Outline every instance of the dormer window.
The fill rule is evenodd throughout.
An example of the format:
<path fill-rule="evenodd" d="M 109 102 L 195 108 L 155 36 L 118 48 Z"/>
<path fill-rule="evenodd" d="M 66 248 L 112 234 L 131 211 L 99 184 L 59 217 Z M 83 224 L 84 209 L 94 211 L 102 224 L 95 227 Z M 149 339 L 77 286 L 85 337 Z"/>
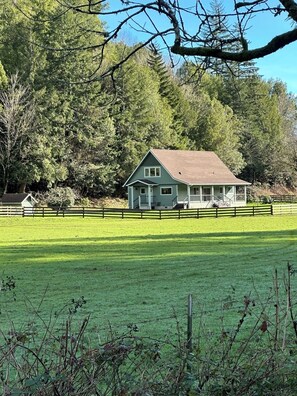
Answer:
<path fill-rule="evenodd" d="M 145 167 L 144 170 L 144 177 L 160 177 L 161 175 L 161 171 L 160 167 Z"/>

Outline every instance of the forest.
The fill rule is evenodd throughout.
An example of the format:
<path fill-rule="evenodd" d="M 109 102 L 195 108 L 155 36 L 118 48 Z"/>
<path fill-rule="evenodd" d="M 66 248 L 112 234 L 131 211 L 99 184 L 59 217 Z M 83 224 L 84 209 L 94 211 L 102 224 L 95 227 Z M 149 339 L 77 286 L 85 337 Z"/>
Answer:
<path fill-rule="evenodd" d="M 24 0 L 19 2 L 4 1 L 0 7 L 0 126 L 0 192 L 45 191 L 52 187 L 70 187 L 83 197 L 121 196 L 124 192 L 122 186 L 127 177 L 150 148 L 201 150 L 215 151 L 236 175 L 254 184 L 281 185 L 294 188 L 297 183 L 297 98 L 289 92 L 283 81 L 265 81 L 252 61 L 234 63 L 218 59 L 202 63 L 208 67 L 199 67 L 188 59 L 172 69 L 158 42 L 153 42 L 137 51 L 124 62 L 120 61 L 125 53 L 131 53 L 131 47 L 123 40 L 110 41 L 102 59 L 101 45 L 107 25 L 96 15 L 64 10 L 62 5 L 53 0 L 35 1 Z M 228 34 L 227 22 L 220 16 L 221 10 L 219 3 L 214 2 L 217 17 L 212 19 L 213 43 Z M 112 74 L 102 79 L 102 71 L 117 63 Z M 207 27 L 203 33 L 207 39 Z"/>

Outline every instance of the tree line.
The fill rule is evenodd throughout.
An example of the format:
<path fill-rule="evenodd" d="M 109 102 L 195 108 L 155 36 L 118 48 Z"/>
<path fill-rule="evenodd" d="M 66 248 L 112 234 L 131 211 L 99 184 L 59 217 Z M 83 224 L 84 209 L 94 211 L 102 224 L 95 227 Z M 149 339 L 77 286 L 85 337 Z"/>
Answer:
<path fill-rule="evenodd" d="M 203 65 L 208 64 L 208 69 L 188 60 L 173 70 L 169 68 L 158 44 L 153 42 L 137 51 L 122 64 L 123 54 L 133 52 L 133 47 L 123 41 L 109 42 L 102 59 L 101 46 L 106 30 L 105 24 L 95 15 L 76 12 L 72 9 L 68 10 L 54 0 L 32 2 L 24 0 L 17 3 L 6 1 L 0 7 L 0 31 L 2 39 L 0 45 L 0 188 L 1 192 L 34 191 L 44 191 L 53 186 L 68 186 L 79 192 L 81 196 L 95 197 L 123 193 L 122 184 L 150 148 L 205 150 L 214 150 L 236 175 L 254 183 L 282 184 L 291 187 L 297 183 L 296 97 L 288 92 L 285 84 L 280 81 L 264 81 L 252 61 L 240 64 L 204 58 Z M 213 45 L 223 37 L 228 43 L 228 32 L 219 4 L 214 2 L 217 17 L 212 19 L 211 26 Z M 118 64 L 109 79 L 99 77 L 114 64 Z M 209 41 L 207 27 L 203 35 Z"/>

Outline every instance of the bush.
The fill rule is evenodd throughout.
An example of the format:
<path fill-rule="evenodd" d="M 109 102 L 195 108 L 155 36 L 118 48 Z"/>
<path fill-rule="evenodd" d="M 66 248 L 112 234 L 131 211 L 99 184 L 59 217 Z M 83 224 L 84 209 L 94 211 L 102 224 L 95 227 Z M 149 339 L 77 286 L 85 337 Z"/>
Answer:
<path fill-rule="evenodd" d="M 270 196 L 268 195 L 266 195 L 262 197 L 261 200 L 263 204 L 271 204 L 272 202 L 272 200 Z"/>
<path fill-rule="evenodd" d="M 46 202 L 48 206 L 54 209 L 62 210 L 74 205 L 76 195 L 75 194 L 73 190 L 69 187 L 57 187 L 49 190 L 49 191 L 46 195 Z"/>

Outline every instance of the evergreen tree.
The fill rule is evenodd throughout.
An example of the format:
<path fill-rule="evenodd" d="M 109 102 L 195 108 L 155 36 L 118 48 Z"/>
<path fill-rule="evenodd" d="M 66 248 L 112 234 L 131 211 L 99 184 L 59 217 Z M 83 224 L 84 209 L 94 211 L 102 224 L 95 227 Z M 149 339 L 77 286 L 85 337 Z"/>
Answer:
<path fill-rule="evenodd" d="M 149 46 L 148 57 L 148 64 L 155 74 L 159 82 L 159 93 L 168 103 L 171 109 L 173 117 L 173 122 L 172 127 L 175 131 L 177 136 L 179 136 L 180 146 L 188 146 L 187 137 L 187 131 L 194 119 L 189 103 L 187 99 L 187 94 L 181 85 L 179 80 L 166 65 L 158 46 L 153 44 Z"/>
<path fill-rule="evenodd" d="M 227 106 L 222 105 L 217 99 L 212 99 L 205 93 L 191 105 L 196 106 L 198 116 L 196 126 L 190 130 L 189 136 L 194 143 L 194 148 L 200 150 L 215 151 L 222 160 L 235 174 L 239 174 L 245 164 L 242 154 L 240 152 L 240 142 L 241 124 L 237 118 L 233 113 L 232 109 Z"/>
<path fill-rule="evenodd" d="M 241 93 L 242 97 L 240 110 L 244 125 L 243 129 L 242 142 L 243 152 L 247 164 L 243 175 L 252 182 L 263 182 L 273 183 L 282 179 L 278 177 L 278 172 L 274 164 L 278 162 L 286 140 L 286 133 L 283 127 L 282 115 L 279 110 L 278 100 L 276 95 L 272 93 L 270 84 L 263 81 L 259 78 L 254 78 L 252 85 L 247 81 Z M 281 161 L 279 163 L 281 168 Z"/>
<path fill-rule="evenodd" d="M 8 79 L 6 73 L 2 64 L 0 60 L 0 91 L 6 88 L 8 84 Z"/>
<path fill-rule="evenodd" d="M 65 13 L 59 4 L 52 0 L 41 3 L 22 2 L 23 15 L 12 5 L 1 16 L 7 22 L 8 15 L 11 22 L 5 24 L 3 30 L 4 36 L 3 41 L 7 46 L 2 46 L 0 52 L 9 71 L 14 73 L 21 64 L 22 69 L 20 74 L 24 82 L 30 85 L 38 111 L 36 133 L 44 155 L 43 160 L 40 164 L 42 171 L 38 180 L 42 179 L 49 185 L 61 182 L 79 187 L 76 178 L 85 180 L 80 190 L 90 193 L 101 193 L 106 189 L 112 190 L 113 185 L 112 181 L 116 166 L 111 148 L 113 142 L 114 130 L 106 108 L 103 104 L 104 100 L 99 83 L 85 83 L 97 67 L 95 50 L 81 51 L 79 50 L 99 43 L 102 38 L 92 35 L 94 30 L 101 30 L 102 26 L 96 15 L 87 17 L 71 12 Z M 78 177 L 84 169 L 88 169 L 88 177 Z M 94 179 L 99 186 L 94 190 Z M 18 59 L 24 53 L 24 60 Z M 90 146 L 94 149 L 91 154 Z M 24 15 L 30 15 L 29 19 Z M 10 36 L 13 40 L 11 45 Z"/>
<path fill-rule="evenodd" d="M 114 122 L 116 134 L 116 143 L 115 150 L 118 156 L 117 162 L 121 165 L 117 175 L 121 183 L 125 180 L 138 163 L 145 153 L 152 147 L 160 147 L 169 148 L 179 147 L 180 143 L 177 136 L 172 128 L 172 111 L 166 100 L 159 95 L 159 84 L 149 67 L 132 60 L 119 70 L 116 76 L 116 88 L 109 86 L 104 87 L 111 94 L 114 90 L 115 100 L 110 109 L 110 114 Z"/>

